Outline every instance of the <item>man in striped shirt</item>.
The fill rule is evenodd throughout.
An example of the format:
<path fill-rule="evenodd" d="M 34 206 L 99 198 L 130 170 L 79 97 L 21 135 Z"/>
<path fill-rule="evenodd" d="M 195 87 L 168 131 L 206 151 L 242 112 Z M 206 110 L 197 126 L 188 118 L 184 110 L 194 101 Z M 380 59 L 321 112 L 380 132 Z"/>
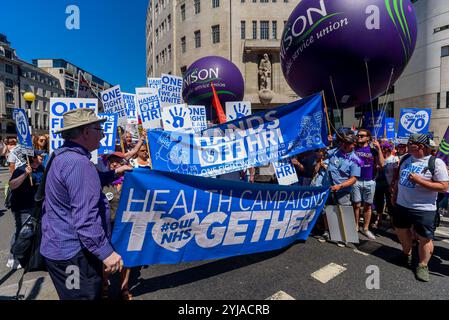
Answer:
<path fill-rule="evenodd" d="M 90 160 L 92 151 L 98 149 L 101 140 L 104 136 L 101 124 L 104 120 L 98 118 L 92 109 L 77 109 L 65 113 L 63 117 L 64 128 L 58 131 L 65 140 L 64 145 L 53 153 L 55 157 L 50 166 L 45 184 L 45 199 L 43 207 L 42 226 L 41 254 L 45 257 L 48 271 L 60 298 L 64 300 L 77 299 L 98 300 L 101 296 L 103 267 L 107 271 L 113 273 L 122 269 L 123 262 L 120 256 L 113 249 L 110 242 L 110 217 L 108 201 L 102 192 L 102 186 L 112 183 L 116 179 L 116 175 L 130 169 L 127 165 L 112 171 L 102 173 L 98 172 L 94 165 Z"/>

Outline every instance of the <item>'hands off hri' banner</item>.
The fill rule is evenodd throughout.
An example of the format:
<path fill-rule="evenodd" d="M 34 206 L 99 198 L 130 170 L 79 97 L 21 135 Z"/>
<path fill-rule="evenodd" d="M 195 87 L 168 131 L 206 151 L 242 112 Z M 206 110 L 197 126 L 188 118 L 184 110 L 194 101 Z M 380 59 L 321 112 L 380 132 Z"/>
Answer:
<path fill-rule="evenodd" d="M 126 267 L 154 264 L 174 264 L 182 262 L 220 258 L 279 249 L 299 240 L 305 240 L 308 236 L 325 204 L 329 192 L 327 187 L 314 187 L 310 188 L 255 184 L 159 172 L 141 169 L 126 174 L 123 186 L 112 239 L 113 246 L 122 257 Z"/>
<path fill-rule="evenodd" d="M 148 136 L 154 170 L 164 171 L 209 177 L 264 165 L 271 162 L 284 159 L 300 153 L 327 146 L 327 133 L 321 95 L 317 94 L 281 107 L 242 118 L 204 130 L 197 135 L 180 132 L 160 131 L 149 131 Z"/>

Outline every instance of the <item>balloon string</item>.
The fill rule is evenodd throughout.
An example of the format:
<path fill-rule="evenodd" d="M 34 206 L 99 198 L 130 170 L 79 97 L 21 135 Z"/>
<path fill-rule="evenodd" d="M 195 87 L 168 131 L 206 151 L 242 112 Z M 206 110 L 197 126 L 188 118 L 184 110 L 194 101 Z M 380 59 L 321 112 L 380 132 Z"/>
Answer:
<path fill-rule="evenodd" d="M 391 71 L 391 73 L 390 78 L 388 83 L 387 88 L 384 93 L 384 94 L 387 93 L 387 94 L 384 105 L 381 107 L 383 115 L 384 113 L 385 115 L 386 109 L 388 106 L 389 100 L 391 96 L 391 94 L 387 92 L 390 88 L 391 83 L 394 72 L 394 66 Z"/>
<path fill-rule="evenodd" d="M 368 64 L 367 60 L 365 60 L 365 63 L 367 75 L 368 85 L 370 100 L 371 109 L 372 117 L 372 121 L 373 129 L 375 130 L 374 112 L 374 109 L 372 100 L 372 96 L 370 80 Z M 377 133 L 375 136 L 376 140 L 377 138 Z"/>
<path fill-rule="evenodd" d="M 343 122 L 341 116 L 342 116 L 342 112 L 341 112 L 337 98 L 336 93 L 333 82 L 333 79 L 331 75 L 330 77 L 329 77 L 333 93 L 336 106 L 337 106 L 338 114 L 338 118 L 340 123 L 342 124 Z"/>

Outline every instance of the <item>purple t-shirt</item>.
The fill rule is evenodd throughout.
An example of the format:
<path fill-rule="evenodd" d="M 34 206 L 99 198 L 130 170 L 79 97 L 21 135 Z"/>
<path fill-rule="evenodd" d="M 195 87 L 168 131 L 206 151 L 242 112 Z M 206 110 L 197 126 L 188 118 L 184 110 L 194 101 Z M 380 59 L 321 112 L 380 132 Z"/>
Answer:
<path fill-rule="evenodd" d="M 367 181 L 375 180 L 374 179 L 374 163 L 376 154 L 373 154 L 372 150 L 371 150 L 370 146 L 366 146 L 368 147 L 360 147 L 355 149 L 355 152 L 358 157 L 362 160 L 363 164 L 363 166 L 361 166 L 361 174 L 358 180 Z"/>

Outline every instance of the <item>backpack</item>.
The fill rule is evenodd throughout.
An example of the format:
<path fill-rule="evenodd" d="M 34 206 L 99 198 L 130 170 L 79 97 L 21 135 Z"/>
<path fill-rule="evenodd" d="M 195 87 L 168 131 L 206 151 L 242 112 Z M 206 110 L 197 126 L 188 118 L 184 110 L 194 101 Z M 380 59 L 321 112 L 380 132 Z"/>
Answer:
<path fill-rule="evenodd" d="M 34 197 L 35 205 L 29 218 L 25 222 L 22 227 L 12 249 L 13 254 L 23 268 L 23 273 L 19 281 L 16 295 L 16 299 L 19 300 L 19 294 L 21 290 L 24 276 L 27 272 L 42 271 L 46 271 L 45 261 L 40 252 L 41 236 L 42 238 L 41 228 L 42 208 L 45 197 L 45 190 L 46 178 L 55 155 L 53 153 L 44 172 L 43 178 Z"/>
<path fill-rule="evenodd" d="M 428 161 L 428 165 L 427 168 L 433 176 L 435 173 L 436 165 L 436 161 L 437 157 L 435 156 L 431 156 Z M 405 154 L 400 160 L 398 168 L 398 170 L 399 172 L 402 165 L 405 161 L 411 157 L 411 154 Z M 435 222 L 435 228 L 439 227 L 441 222 L 440 216 L 439 212 L 436 213 Z"/>
<path fill-rule="evenodd" d="M 436 162 L 436 156 L 431 156 L 428 161 L 428 164 L 427 168 L 433 176 L 435 174 Z M 405 154 L 400 160 L 398 168 L 400 171 L 400 168 L 405 161 L 411 157 L 411 154 Z"/>

